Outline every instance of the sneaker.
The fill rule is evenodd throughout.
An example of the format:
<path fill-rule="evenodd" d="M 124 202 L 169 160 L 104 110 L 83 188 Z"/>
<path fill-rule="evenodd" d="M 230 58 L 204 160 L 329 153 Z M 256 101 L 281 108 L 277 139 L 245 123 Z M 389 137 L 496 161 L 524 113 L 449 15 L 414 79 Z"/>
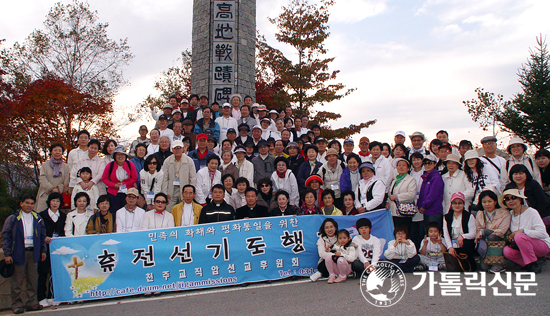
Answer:
<path fill-rule="evenodd" d="M 331 284 L 335 282 L 336 276 L 331 275 L 328 280 L 328 283 Z"/>
<path fill-rule="evenodd" d="M 534 262 L 530 264 L 528 271 L 536 274 L 540 274 L 542 271 L 542 269 L 539 263 L 538 262 Z"/>
<path fill-rule="evenodd" d="M 339 283 L 344 282 L 347 278 L 347 276 L 343 276 L 345 277 L 338 276 L 334 281 L 335 283 Z"/>
<path fill-rule="evenodd" d="M 419 272 L 426 271 L 427 269 L 425 265 L 424 264 L 420 264 L 416 266 L 415 265 L 414 270 L 415 272 Z"/>
<path fill-rule="evenodd" d="M 15 310 L 14 308 L 13 313 L 15 314 L 22 314 L 24 313 L 24 309 L 23 308 L 19 308 Z"/>
<path fill-rule="evenodd" d="M 57 306 L 61 304 L 59 302 L 55 302 L 54 299 L 48 299 L 48 302 L 50 306 Z"/>
<path fill-rule="evenodd" d="M 322 273 L 321 273 L 319 271 L 315 272 L 312 276 L 311 274 L 310 279 L 313 283 L 314 282 L 321 278 L 322 277 Z"/>
<path fill-rule="evenodd" d="M 47 307 L 51 305 L 52 304 L 50 304 L 48 299 L 44 299 L 40 301 L 39 304 L 44 307 Z"/>
<path fill-rule="evenodd" d="M 488 271 L 492 273 L 498 273 L 506 271 L 505 267 L 500 265 L 493 265 Z"/>

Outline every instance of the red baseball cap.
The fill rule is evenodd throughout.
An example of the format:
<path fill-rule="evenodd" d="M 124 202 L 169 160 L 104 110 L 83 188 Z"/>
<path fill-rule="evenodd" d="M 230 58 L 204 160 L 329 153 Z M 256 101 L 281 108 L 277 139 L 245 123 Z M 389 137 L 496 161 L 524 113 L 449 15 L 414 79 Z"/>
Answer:
<path fill-rule="evenodd" d="M 199 133 L 201 134 L 197 135 L 197 140 L 204 139 L 208 139 L 208 136 L 204 133 Z"/>

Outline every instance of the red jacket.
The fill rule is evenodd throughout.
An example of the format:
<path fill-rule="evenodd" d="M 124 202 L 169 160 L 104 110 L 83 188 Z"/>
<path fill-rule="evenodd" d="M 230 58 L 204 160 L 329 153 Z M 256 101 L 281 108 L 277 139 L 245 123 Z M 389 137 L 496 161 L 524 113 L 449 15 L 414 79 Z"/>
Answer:
<path fill-rule="evenodd" d="M 128 178 L 123 181 L 118 180 L 116 176 L 116 171 L 118 167 L 114 161 L 106 165 L 102 177 L 102 181 L 108 186 L 107 191 L 109 194 L 116 195 L 119 189 L 115 188 L 115 183 L 122 182 L 127 188 L 136 187 L 137 177 L 137 172 L 133 162 L 126 160 L 123 165 L 123 169 L 128 173 Z M 114 164 L 111 171 L 111 174 L 108 173 L 111 168 L 111 164 Z"/>

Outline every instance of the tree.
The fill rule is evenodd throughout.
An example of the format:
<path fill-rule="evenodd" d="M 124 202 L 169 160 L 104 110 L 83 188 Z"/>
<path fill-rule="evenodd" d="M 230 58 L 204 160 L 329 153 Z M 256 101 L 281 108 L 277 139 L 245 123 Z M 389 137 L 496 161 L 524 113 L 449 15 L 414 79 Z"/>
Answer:
<path fill-rule="evenodd" d="M 191 88 L 191 65 L 192 53 L 187 49 L 181 52 L 181 56 L 177 58 L 174 64 L 166 70 L 162 71 L 161 75 L 155 79 L 154 85 L 154 89 L 158 91 L 157 96 L 149 95 L 138 105 L 147 113 L 151 104 L 157 108 L 162 108 L 164 104 L 166 104 L 171 96 L 176 96 L 180 101 L 182 97 L 186 97 L 190 94 Z"/>
<path fill-rule="evenodd" d="M 0 161 L 1 171 L 6 179 L 12 192 L 19 192 L 30 185 L 38 186 L 39 167 L 49 158 L 48 147 L 54 142 L 62 142 L 66 149 L 72 148 L 72 144 L 78 131 L 82 129 L 88 129 L 95 137 L 104 138 L 112 135 L 113 125 L 111 118 L 113 111 L 111 100 L 97 99 L 90 95 L 82 93 L 61 79 L 52 77 L 32 81 L 28 86 L 12 90 L 11 97 L 2 99 L 0 103 L 0 110 L 3 114 L 0 118 Z"/>
<path fill-rule="evenodd" d="M 257 81 L 263 81 L 269 85 L 279 79 L 283 82 L 285 96 L 279 99 L 286 103 L 272 104 L 276 108 L 283 108 L 290 103 L 297 114 L 306 114 L 312 116 L 312 121 L 323 124 L 322 133 L 325 137 L 344 137 L 358 132 L 362 129 L 374 124 L 374 120 L 340 129 L 332 130 L 327 123 L 332 120 L 342 118 L 340 114 L 323 111 L 315 112 L 313 106 L 324 105 L 333 101 L 339 100 L 353 92 L 356 88 L 346 89 L 342 83 L 334 83 L 340 70 L 329 71 L 329 65 L 335 58 L 322 58 L 327 52 L 324 42 L 330 34 L 328 30 L 329 8 L 334 4 L 334 0 L 320 0 L 320 6 L 310 4 L 305 0 L 291 0 L 288 6 L 282 8 L 283 12 L 276 18 L 269 18 L 270 22 L 276 25 L 279 31 L 275 35 L 277 41 L 291 46 L 296 52 L 298 61 L 295 63 L 284 55 L 281 50 L 274 48 L 267 43 L 265 37 L 258 33 L 257 40 Z"/>
<path fill-rule="evenodd" d="M 515 96 L 512 102 L 504 106 L 503 112 L 498 116 L 498 120 L 503 124 L 505 130 L 518 136 L 524 140 L 540 149 L 545 148 L 550 144 L 550 58 L 546 43 L 542 36 L 536 38 L 537 44 L 537 48 L 529 50 L 530 54 L 530 58 L 527 63 L 522 65 L 518 73 L 520 83 L 522 87 L 522 91 Z"/>
<path fill-rule="evenodd" d="M 468 112 L 471 116 L 473 121 L 478 123 L 483 130 L 488 131 L 491 127 L 493 136 L 496 136 L 498 132 L 496 127 L 502 126 L 502 123 L 498 121 L 497 117 L 501 114 L 505 106 L 509 105 L 510 101 L 504 101 L 503 95 L 496 95 L 490 92 L 485 92 L 483 88 L 478 87 L 475 91 L 477 94 L 477 99 L 473 99 L 469 101 L 463 101 L 463 104 L 468 108 Z"/>
<path fill-rule="evenodd" d="M 16 42 L 11 49 L 4 49 L 1 53 L 4 66 L 17 84 L 27 84 L 35 80 L 52 75 L 63 80 L 69 85 L 96 98 L 113 98 L 117 93 L 118 89 L 127 83 L 123 76 L 122 68 L 128 64 L 133 57 L 127 44 L 127 39 L 113 40 L 108 37 L 107 30 L 109 24 L 98 22 L 98 11 L 91 11 L 88 3 L 75 0 L 70 4 L 57 3 L 50 10 L 43 25 L 44 30 L 35 30 L 27 37 L 23 43 Z"/>

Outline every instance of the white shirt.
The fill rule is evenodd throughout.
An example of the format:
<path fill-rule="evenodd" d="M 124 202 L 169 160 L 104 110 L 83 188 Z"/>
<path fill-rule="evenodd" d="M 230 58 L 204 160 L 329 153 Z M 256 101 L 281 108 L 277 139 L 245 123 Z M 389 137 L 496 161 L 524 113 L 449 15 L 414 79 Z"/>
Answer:
<path fill-rule="evenodd" d="M 84 151 L 78 147 L 76 148 L 71 150 L 68 155 L 67 161 L 68 167 L 69 165 L 69 170 L 72 170 L 73 166 L 79 161 L 83 159 L 84 159 L 86 155 L 87 157 L 88 151 Z"/>
<path fill-rule="evenodd" d="M 389 187 L 391 183 L 392 179 L 392 167 L 387 158 L 382 155 L 381 156 L 377 158 L 375 162 L 373 164 L 376 170 L 375 174 L 379 179 L 383 180 L 386 186 L 386 192 L 389 191 Z"/>
<path fill-rule="evenodd" d="M 167 136 L 169 138 L 170 142 L 171 143 L 172 143 L 174 135 L 174 134 L 173 130 L 167 128 L 163 130 L 159 129 L 160 133 L 160 137 Z"/>
<path fill-rule="evenodd" d="M 181 226 L 192 226 L 194 223 L 194 215 L 192 202 L 188 204 L 184 202 L 182 215 L 181 222 Z"/>
<path fill-rule="evenodd" d="M 21 211 L 24 231 L 24 241 L 25 247 L 33 247 L 33 217 L 31 213 L 27 213 L 23 211 Z"/>
<path fill-rule="evenodd" d="M 116 212 L 116 220 L 117 232 L 126 232 L 137 231 L 141 230 L 142 226 L 143 217 L 145 213 L 144 210 L 136 206 L 132 212 L 128 211 L 125 206 Z"/>
<path fill-rule="evenodd" d="M 56 212 L 55 213 L 48 208 L 48 213 L 50 217 L 53 220 L 51 221 L 57 222 L 57 221 L 59 218 L 59 210 Z"/>
<path fill-rule="evenodd" d="M 227 139 L 227 132 L 229 128 L 233 128 L 236 132 L 238 129 L 238 124 L 236 119 L 232 117 L 228 117 L 220 116 L 222 117 L 218 117 L 215 121 L 220 127 L 220 131 L 219 144 L 221 144 L 223 140 Z"/>
<path fill-rule="evenodd" d="M 174 227 L 174 218 L 171 213 L 164 211 L 160 215 L 153 210 L 150 211 L 146 212 L 143 216 L 141 227 L 142 230 L 158 229 L 163 228 L 169 228 Z"/>
<path fill-rule="evenodd" d="M 147 146 L 147 152 L 146 157 L 155 153 L 159 151 L 159 144 L 154 144 L 152 143 Z"/>

